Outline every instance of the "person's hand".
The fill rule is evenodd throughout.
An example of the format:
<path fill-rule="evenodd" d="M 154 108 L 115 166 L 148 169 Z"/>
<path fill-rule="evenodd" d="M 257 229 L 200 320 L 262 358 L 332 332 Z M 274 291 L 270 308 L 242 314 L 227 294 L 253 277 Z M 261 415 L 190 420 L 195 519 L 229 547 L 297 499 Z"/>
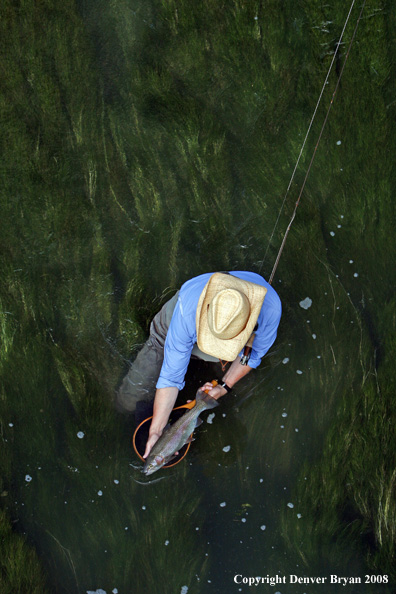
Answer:
<path fill-rule="evenodd" d="M 206 382 L 200 389 L 205 392 L 206 392 L 212 397 L 217 400 L 219 398 L 227 393 L 227 390 L 218 385 L 214 386 L 211 382 Z"/>
<path fill-rule="evenodd" d="M 143 456 L 143 458 L 147 458 L 151 450 L 160 437 L 163 431 L 159 432 L 154 431 L 152 432 L 150 431 L 148 440 L 147 441 L 145 452 Z"/>

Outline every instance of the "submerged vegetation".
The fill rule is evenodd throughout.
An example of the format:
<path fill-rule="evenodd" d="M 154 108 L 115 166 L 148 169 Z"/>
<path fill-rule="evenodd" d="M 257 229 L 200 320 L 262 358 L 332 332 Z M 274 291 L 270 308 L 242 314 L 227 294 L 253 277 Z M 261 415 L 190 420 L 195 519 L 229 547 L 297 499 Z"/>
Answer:
<path fill-rule="evenodd" d="M 283 213 L 272 237 L 281 203 L 348 9 L 341 0 L 292 2 L 159 0 L 143 1 L 66 0 L 62 3 L 4 0 L 0 5 L 0 95 L 2 160 L 0 194 L 0 351 L 1 592 L 84 592 L 98 588 L 131 592 L 178 592 L 186 585 L 189 593 L 232 591 L 235 568 L 249 575 L 326 571 L 349 575 L 351 571 L 387 573 L 395 583 L 396 508 L 395 315 L 395 186 L 396 8 L 390 0 L 368 0 L 331 114 L 274 282 L 285 308 L 277 345 L 265 364 L 223 405 L 226 417 L 216 416 L 212 431 L 203 431 L 188 461 L 149 485 L 143 483 L 130 447 L 131 422 L 115 416 L 112 395 L 131 358 L 146 338 L 150 318 L 187 278 L 210 270 L 249 269 L 269 275 L 347 49 L 343 45 Z M 345 34 L 349 42 L 358 13 L 354 12 Z M 305 312 L 298 303 L 309 295 L 314 305 Z"/>

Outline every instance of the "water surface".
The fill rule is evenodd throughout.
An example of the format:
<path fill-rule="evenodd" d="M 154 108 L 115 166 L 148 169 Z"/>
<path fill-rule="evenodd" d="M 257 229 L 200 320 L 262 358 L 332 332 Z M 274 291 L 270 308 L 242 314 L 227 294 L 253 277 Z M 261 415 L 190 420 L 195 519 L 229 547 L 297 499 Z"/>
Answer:
<path fill-rule="evenodd" d="M 2 82 L 1 253 L 1 482 L 4 534 L 8 535 L 2 591 L 80 593 L 102 589 L 108 593 L 217 594 L 250 590 L 233 576 L 287 576 L 287 584 L 258 586 L 256 591 L 288 593 L 391 593 L 395 583 L 395 413 L 394 409 L 395 285 L 394 193 L 395 115 L 395 7 L 387 0 L 368 0 L 274 283 L 285 308 L 277 341 L 262 365 L 223 400 L 211 423 L 202 425 L 185 461 L 146 480 L 132 449 L 133 419 L 120 417 L 113 409 L 114 390 L 146 338 L 151 318 L 188 278 L 207 271 L 249 269 L 269 276 L 328 107 L 361 6 L 355 6 L 285 206 L 274 231 L 281 204 L 349 9 L 344 2 L 242 2 L 141 1 L 38 3 L 5 1 L 0 9 Z M 192 365 L 180 401 L 191 397 L 199 385 L 221 371 Z M 329 585 L 330 575 L 356 577 L 389 575 L 389 584 Z M 329 577 L 323 585 L 289 584 L 289 575 Z M 308 296 L 312 303 L 307 310 L 301 305 Z"/>

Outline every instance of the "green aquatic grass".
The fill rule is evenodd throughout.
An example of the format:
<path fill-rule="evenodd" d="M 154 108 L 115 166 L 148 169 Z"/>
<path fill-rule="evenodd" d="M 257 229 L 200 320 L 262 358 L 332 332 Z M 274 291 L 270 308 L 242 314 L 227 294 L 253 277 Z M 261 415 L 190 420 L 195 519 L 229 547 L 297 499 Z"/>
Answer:
<path fill-rule="evenodd" d="M 154 486 L 140 486 L 141 475 L 131 467 L 130 424 L 113 415 L 112 396 L 130 358 L 145 340 L 152 316 L 185 280 L 204 271 L 246 268 L 260 271 L 268 278 L 334 87 L 336 72 L 332 75 L 280 222 L 269 243 L 290 176 L 346 15 L 344 2 L 267 3 L 234 1 L 224 6 L 214 2 L 67 2 L 59 6 L 7 0 L 1 5 L 0 94 L 2 168 L 0 197 L 1 467 L 5 533 L 4 575 L 23 575 L 28 562 L 31 590 L 45 588 L 31 548 L 38 550 L 51 592 L 82 591 L 99 587 L 155 591 L 167 567 L 169 591 L 210 592 L 222 589 L 236 566 L 257 575 L 302 563 L 319 571 L 352 564 L 360 569 L 391 573 L 395 549 L 393 368 L 394 336 L 394 162 L 395 9 L 390 1 L 370 0 L 364 15 L 301 204 L 274 281 L 285 307 L 277 345 L 265 365 L 245 382 L 201 434 L 187 462 Z M 282 497 L 296 499 L 303 517 L 299 520 L 278 504 Z M 310 295 L 313 307 L 304 312 L 297 303 Z M 10 528 L 9 519 L 28 535 L 28 542 Z M 280 430 L 282 409 L 287 408 L 289 422 Z M 353 18 L 345 33 L 347 42 L 353 31 Z M 286 545 L 291 559 L 283 559 Z"/>
<path fill-rule="evenodd" d="M 9 516 L 1 509 L 0 516 L 0 538 L 1 566 L 0 583 L 1 591 L 5 594 L 21 594 L 25 592 L 30 592 L 36 594 L 49 592 L 47 585 L 47 577 L 43 571 L 40 561 L 33 549 L 27 544 L 25 538 L 16 534 L 11 528 Z"/>

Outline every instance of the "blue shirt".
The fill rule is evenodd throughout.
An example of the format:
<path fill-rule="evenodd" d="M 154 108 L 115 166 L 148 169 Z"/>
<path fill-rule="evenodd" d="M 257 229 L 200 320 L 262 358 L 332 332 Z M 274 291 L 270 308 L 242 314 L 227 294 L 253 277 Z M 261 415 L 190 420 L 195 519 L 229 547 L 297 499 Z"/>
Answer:
<path fill-rule="evenodd" d="M 164 353 L 164 360 L 156 387 L 161 388 L 174 386 L 181 390 L 184 386 L 184 380 L 193 347 L 197 341 L 196 320 L 196 312 L 200 295 L 213 273 L 205 273 L 188 281 L 182 285 L 165 340 Z M 231 274 L 241 279 L 261 285 L 268 289 L 257 321 L 258 325 L 249 362 L 249 367 L 256 368 L 260 363 L 262 358 L 275 341 L 281 314 L 281 302 L 275 290 L 258 274 L 247 271 L 232 271 Z"/>

